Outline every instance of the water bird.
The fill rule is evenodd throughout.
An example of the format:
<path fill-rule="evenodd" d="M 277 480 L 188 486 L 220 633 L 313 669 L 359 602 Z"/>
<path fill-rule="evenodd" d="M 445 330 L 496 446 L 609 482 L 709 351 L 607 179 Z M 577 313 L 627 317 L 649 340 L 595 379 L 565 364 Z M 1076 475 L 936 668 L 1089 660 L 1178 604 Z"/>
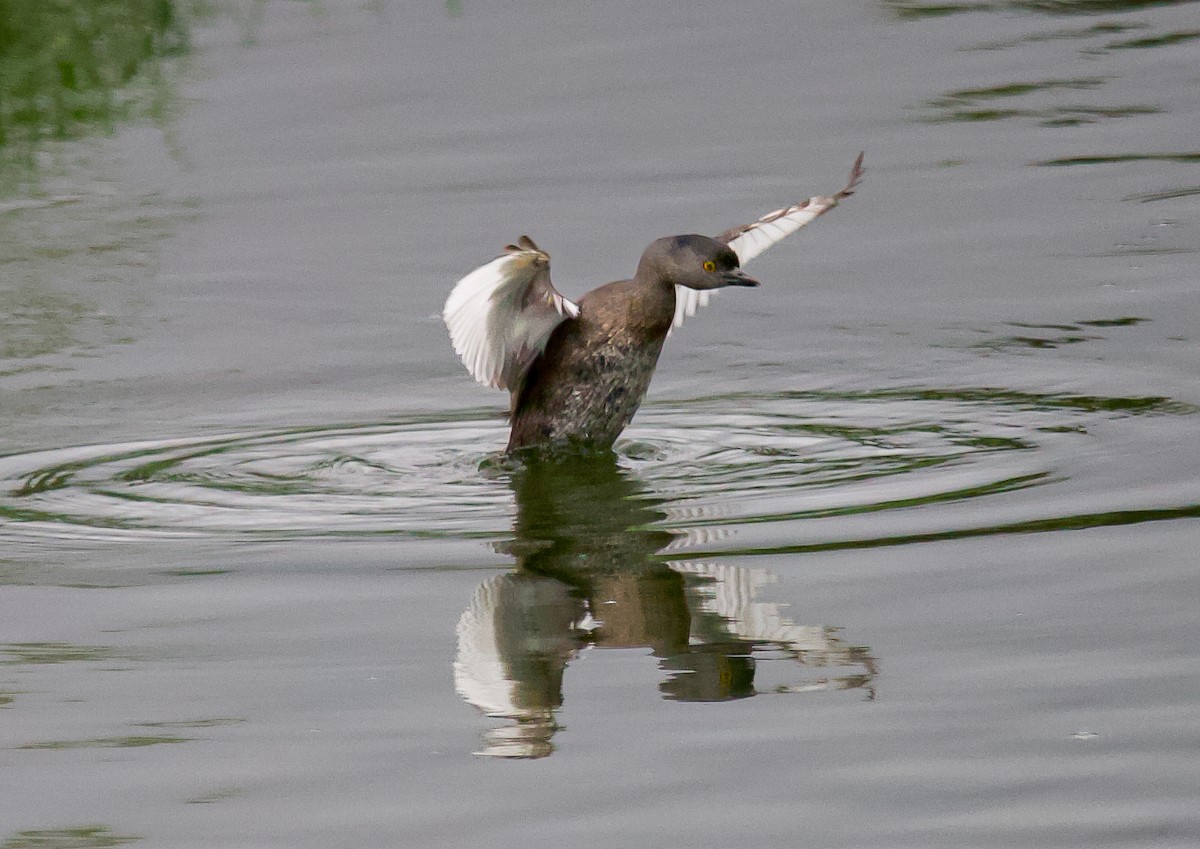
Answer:
<path fill-rule="evenodd" d="M 510 435 L 507 454 L 531 447 L 610 449 L 636 412 L 647 391 L 666 336 L 708 302 L 711 291 L 728 286 L 759 286 L 740 267 L 831 209 L 855 191 L 863 175 L 863 153 L 858 154 L 845 187 L 831 195 L 816 196 L 773 211 L 748 224 L 734 227 L 713 238 L 693 233 L 656 239 L 643 252 L 633 277 L 598 287 L 573 303 L 556 290 L 550 279 L 550 256 L 525 235 L 506 247 L 500 256 L 466 275 L 454 286 L 442 313 L 454 347 L 469 372 L 483 385 L 510 391 Z"/>

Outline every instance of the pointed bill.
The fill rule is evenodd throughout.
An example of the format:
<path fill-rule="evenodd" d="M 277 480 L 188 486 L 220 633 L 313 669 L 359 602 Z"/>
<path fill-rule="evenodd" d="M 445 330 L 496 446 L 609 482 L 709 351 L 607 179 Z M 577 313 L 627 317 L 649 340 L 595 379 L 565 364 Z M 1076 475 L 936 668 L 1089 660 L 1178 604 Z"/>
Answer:
<path fill-rule="evenodd" d="M 515 245 L 509 245 L 504 254 L 470 273 L 457 283 L 446 301 L 442 315 L 455 350 L 468 370 L 478 382 L 490 387 L 513 390 L 519 387 L 533 361 L 543 350 L 553 330 L 565 320 L 579 316 L 578 306 L 558 293 L 551 284 L 549 272 L 550 257 L 523 235 Z"/>

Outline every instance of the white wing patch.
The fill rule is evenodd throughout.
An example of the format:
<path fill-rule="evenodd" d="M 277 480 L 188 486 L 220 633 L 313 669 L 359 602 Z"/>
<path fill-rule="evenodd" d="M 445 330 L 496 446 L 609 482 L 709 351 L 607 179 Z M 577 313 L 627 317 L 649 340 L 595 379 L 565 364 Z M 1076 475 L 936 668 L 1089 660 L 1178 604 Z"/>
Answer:
<path fill-rule="evenodd" d="M 563 321 L 579 316 L 579 307 L 553 289 L 549 281 L 549 257 L 523 238 L 521 247 L 510 247 L 509 252 L 471 272 L 457 283 L 446 301 L 442 315 L 455 350 L 468 370 L 479 383 L 495 388 L 512 389 L 519 385 L 534 358 L 543 350 L 553 330 Z"/>
<path fill-rule="evenodd" d="M 473 271 L 457 283 L 446 302 L 442 315 L 455 349 L 472 375 L 482 384 L 501 389 L 517 389 L 534 359 L 543 351 L 553 330 L 562 322 L 579 316 L 579 307 L 556 291 L 549 280 L 549 256 L 523 235 L 516 245 L 509 245 L 505 254 Z M 752 223 L 729 229 L 716 238 L 730 246 L 742 266 L 837 205 L 839 201 L 853 194 L 863 175 L 863 153 L 855 161 L 845 188 L 830 196 L 817 196 L 771 212 Z M 676 305 L 671 328 L 677 328 L 709 302 L 714 290 L 700 291 L 676 285 Z"/>
<path fill-rule="evenodd" d="M 740 266 L 744 265 L 829 210 L 838 205 L 839 201 L 853 194 L 863 177 L 863 156 L 861 152 L 854 162 L 846 187 L 831 196 L 817 196 L 771 212 L 752 223 L 732 228 L 715 238 L 728 244 L 738 256 Z M 700 307 L 707 306 L 711 291 L 698 291 L 676 286 L 676 307 L 672 327 L 677 328 Z"/>
<path fill-rule="evenodd" d="M 729 239 L 728 244 L 738 256 L 740 264 L 744 265 L 838 204 L 837 198 L 830 196 L 817 196 L 788 207 L 771 212 L 751 224 L 738 228 L 741 232 Z"/>
<path fill-rule="evenodd" d="M 708 290 L 702 291 L 683 286 L 675 285 L 676 304 L 674 316 L 672 323 L 672 329 L 681 327 L 685 319 L 694 316 L 697 309 L 708 305 L 711 296 L 716 290 Z"/>

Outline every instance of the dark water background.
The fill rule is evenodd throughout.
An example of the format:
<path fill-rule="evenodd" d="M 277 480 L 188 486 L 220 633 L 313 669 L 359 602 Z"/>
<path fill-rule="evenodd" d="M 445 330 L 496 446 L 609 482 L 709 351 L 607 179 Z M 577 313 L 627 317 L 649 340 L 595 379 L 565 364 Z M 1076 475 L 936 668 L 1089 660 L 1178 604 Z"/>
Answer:
<path fill-rule="evenodd" d="M 1200 844 L 1198 696 L 1200 308 L 1200 10 L 1194 2 L 424 3 L 272 0 L 192 5 L 199 18 L 156 17 L 150 47 L 174 57 L 163 67 L 119 61 L 114 100 L 80 95 L 94 112 L 51 111 L 36 132 L 0 107 L 9 150 L 0 219 L 0 846 L 465 846 L 1192 847 Z M 490 460 L 505 440 L 504 398 L 474 385 L 454 356 L 437 313 L 452 283 L 524 232 L 554 255 L 554 280 L 569 297 L 632 271 L 642 247 L 657 235 L 719 231 L 804 196 L 836 190 L 860 148 L 869 170 L 861 193 L 751 266 L 763 288 L 725 293 L 669 340 L 650 398 L 609 463 L 509 471 Z M 89 138 L 74 119 L 112 131 Z"/>

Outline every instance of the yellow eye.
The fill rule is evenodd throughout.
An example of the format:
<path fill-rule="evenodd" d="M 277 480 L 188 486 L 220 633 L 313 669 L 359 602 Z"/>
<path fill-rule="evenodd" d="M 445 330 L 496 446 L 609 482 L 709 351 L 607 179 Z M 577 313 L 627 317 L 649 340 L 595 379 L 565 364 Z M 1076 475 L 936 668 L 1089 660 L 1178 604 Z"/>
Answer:
<path fill-rule="evenodd" d="M 716 265 L 713 261 L 709 260 L 703 263 L 703 267 L 706 272 L 714 272 L 716 269 Z"/>

